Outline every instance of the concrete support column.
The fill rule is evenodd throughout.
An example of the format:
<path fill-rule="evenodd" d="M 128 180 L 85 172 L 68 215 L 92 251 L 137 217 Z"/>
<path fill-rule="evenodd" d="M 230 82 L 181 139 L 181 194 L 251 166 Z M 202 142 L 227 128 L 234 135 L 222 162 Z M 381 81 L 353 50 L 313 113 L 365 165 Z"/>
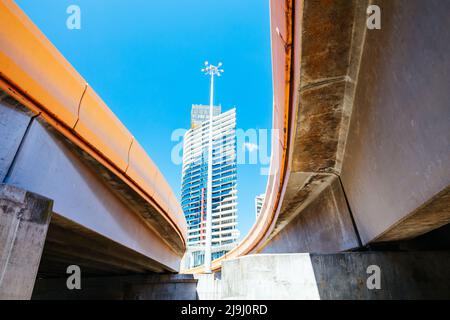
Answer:
<path fill-rule="evenodd" d="M 250 255 L 224 261 L 222 265 L 221 276 L 221 299 L 250 299 L 254 300 L 265 299 L 301 299 L 342 300 L 356 299 L 360 300 L 407 299 L 450 299 L 450 251 L 390 252 L 373 251 L 371 252 L 349 252 L 334 254 L 318 254 L 308 253 L 286 254 L 264 254 Z"/>
<path fill-rule="evenodd" d="M 46 198 L 10 185 L 0 184 L 0 299 L 30 299 L 32 294 L 33 288 L 45 241 L 47 231 L 51 216 L 53 201 Z"/>

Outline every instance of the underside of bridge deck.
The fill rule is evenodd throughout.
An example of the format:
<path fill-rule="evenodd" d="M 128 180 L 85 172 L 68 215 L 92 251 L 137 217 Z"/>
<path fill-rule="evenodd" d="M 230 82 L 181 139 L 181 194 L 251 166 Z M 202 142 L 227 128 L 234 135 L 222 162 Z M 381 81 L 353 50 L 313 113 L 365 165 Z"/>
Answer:
<path fill-rule="evenodd" d="M 14 221 L 22 225 L 20 211 L 14 211 L 15 202 L 8 202 L 2 210 L 2 216 L 8 212 L 17 212 L 18 216 L 9 220 L 2 220 L 2 236 L 6 237 L 14 248 L 20 244 L 19 237 L 24 247 L 42 254 L 37 256 L 37 262 L 29 272 L 39 279 L 58 278 L 67 278 L 67 267 L 74 264 L 80 267 L 84 277 L 88 277 L 147 274 L 174 272 L 178 270 L 183 251 L 179 246 L 176 239 L 170 239 L 171 234 L 164 238 L 163 225 L 158 231 L 154 229 L 158 222 L 158 212 L 100 164 L 61 135 L 37 115 L 30 112 L 27 108 L 5 92 L 0 90 L 0 135 L 2 139 L 2 147 L 0 151 L 0 179 L 9 194 L 25 192 L 40 195 L 52 201 L 51 217 L 44 229 L 43 237 L 27 238 L 28 227 L 24 227 L 24 235 L 11 233 Z M 29 242 L 40 244 L 36 248 L 30 247 Z M 6 271 L 8 260 L 4 260 Z"/>
<path fill-rule="evenodd" d="M 450 29 L 450 21 L 447 16 L 450 3 L 443 1 L 376 1 L 381 10 L 382 28 L 371 30 L 366 26 L 368 1 L 304 1 L 293 2 L 284 7 L 286 24 L 292 26 L 294 58 L 292 64 L 291 94 L 292 118 L 290 122 L 289 157 L 284 194 L 271 234 L 258 249 L 263 252 L 309 252 L 330 253 L 357 249 L 380 242 L 412 239 L 447 224 L 450 220 L 450 138 L 450 95 L 446 87 L 450 80 L 450 64 L 446 58 L 450 45 L 446 30 Z M 272 29 L 280 22 L 273 19 Z"/>

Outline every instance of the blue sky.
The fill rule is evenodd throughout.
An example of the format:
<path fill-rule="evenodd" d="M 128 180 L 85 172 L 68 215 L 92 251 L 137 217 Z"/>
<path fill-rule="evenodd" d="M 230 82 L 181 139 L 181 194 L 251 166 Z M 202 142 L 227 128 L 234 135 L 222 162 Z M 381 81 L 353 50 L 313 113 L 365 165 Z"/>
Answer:
<path fill-rule="evenodd" d="M 181 165 L 175 165 L 171 160 L 171 151 L 177 142 L 171 141 L 171 134 L 176 128 L 189 128 L 191 104 L 207 104 L 209 100 L 209 79 L 200 72 L 204 59 L 213 63 L 223 61 L 225 72 L 216 83 L 215 104 L 221 104 L 223 111 L 235 106 L 237 110 L 237 128 L 271 129 L 272 103 L 272 89 L 268 0 L 182 0 L 174 1 L 126 0 L 41 0 L 37 1 L 17 0 L 18 4 L 62 53 L 128 128 L 156 163 L 179 198 L 181 179 Z M 265 191 L 266 176 L 260 174 L 260 165 L 243 164 L 238 167 L 239 227 L 242 239 L 254 222 L 254 196 Z M 70 30 L 66 27 L 67 7 L 74 4 L 81 8 L 81 30 Z"/>

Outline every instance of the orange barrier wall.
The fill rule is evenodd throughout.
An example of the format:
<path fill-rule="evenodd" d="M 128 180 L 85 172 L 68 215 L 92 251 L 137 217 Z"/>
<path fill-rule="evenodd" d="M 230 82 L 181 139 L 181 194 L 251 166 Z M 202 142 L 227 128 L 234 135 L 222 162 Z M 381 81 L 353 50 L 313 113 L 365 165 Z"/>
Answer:
<path fill-rule="evenodd" d="M 41 115 L 48 123 L 110 170 L 159 210 L 185 245 L 186 223 L 182 210 L 172 190 L 148 155 L 121 122 L 95 92 L 52 44 L 12 0 L 0 0 L 0 87 L 22 103 L 35 113 Z"/>

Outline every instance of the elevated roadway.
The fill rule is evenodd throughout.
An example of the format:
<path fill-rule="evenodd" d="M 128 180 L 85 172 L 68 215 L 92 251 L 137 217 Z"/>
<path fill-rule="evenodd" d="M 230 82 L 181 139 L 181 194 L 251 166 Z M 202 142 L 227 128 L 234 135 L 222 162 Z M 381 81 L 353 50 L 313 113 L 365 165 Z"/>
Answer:
<path fill-rule="evenodd" d="M 3 240 L 0 246 L 2 252 L 3 284 L 7 283 L 8 273 L 13 278 L 14 248 L 18 247 L 17 259 L 31 251 L 42 252 L 42 259 L 36 258 L 39 270 L 28 270 L 42 278 L 66 275 L 66 265 L 75 264 L 81 267 L 85 275 L 176 272 L 185 250 L 186 223 L 180 206 L 173 192 L 159 170 L 139 143 L 96 93 L 13 1 L 0 1 L 0 178 L 4 208 L 0 223 Z M 28 234 L 28 222 L 19 215 L 23 208 L 10 217 L 12 209 L 20 206 L 18 199 L 28 199 L 30 193 L 49 199 L 51 217 L 46 227 L 37 234 Z"/>
<path fill-rule="evenodd" d="M 431 249 L 449 245 L 450 193 L 450 94 L 446 87 L 450 80 L 450 64 L 445 57 L 450 48 L 447 30 L 450 26 L 447 14 L 450 5 L 443 1 L 375 1 L 381 11 L 381 29 L 368 29 L 366 22 L 371 1 L 345 0 L 328 1 L 298 0 L 274 1 L 270 1 L 274 103 L 273 110 L 273 126 L 280 134 L 272 137 L 272 158 L 265 199 L 259 218 L 242 242 L 224 257 L 213 262 L 213 270 L 220 271 L 223 261 L 255 253 L 295 253 L 308 252 L 324 254 L 366 250 L 379 247 L 397 248 L 402 243 L 431 233 L 437 237 L 431 242 L 430 235 L 421 247 Z M 203 273 L 203 268 L 199 267 L 184 272 Z"/>

